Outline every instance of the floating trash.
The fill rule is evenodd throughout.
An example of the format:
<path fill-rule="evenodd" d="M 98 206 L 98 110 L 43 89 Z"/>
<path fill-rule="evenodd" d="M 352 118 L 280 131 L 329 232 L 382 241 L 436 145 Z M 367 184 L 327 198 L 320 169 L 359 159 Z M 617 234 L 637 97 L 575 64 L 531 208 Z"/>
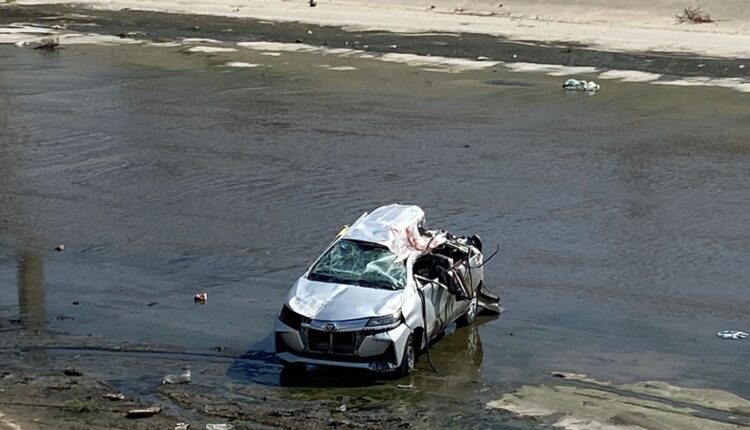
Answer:
<path fill-rule="evenodd" d="M 595 83 L 594 81 L 590 81 L 574 79 L 568 79 L 563 83 L 562 88 L 566 90 L 571 90 L 589 92 L 595 92 L 600 89 L 600 85 Z"/>
<path fill-rule="evenodd" d="M 727 330 L 723 331 L 717 332 L 717 336 L 723 339 L 738 340 L 744 339 L 749 336 L 747 332 L 732 330 Z"/>
<path fill-rule="evenodd" d="M 191 373 L 189 369 L 177 375 L 173 374 L 169 374 L 164 377 L 162 383 L 165 384 L 178 384 L 187 383 L 191 381 Z"/>
<path fill-rule="evenodd" d="M 146 418 L 151 417 L 158 414 L 162 411 L 161 407 L 148 407 L 150 408 L 136 409 L 130 410 L 126 413 L 126 417 L 131 419 L 136 418 Z"/>

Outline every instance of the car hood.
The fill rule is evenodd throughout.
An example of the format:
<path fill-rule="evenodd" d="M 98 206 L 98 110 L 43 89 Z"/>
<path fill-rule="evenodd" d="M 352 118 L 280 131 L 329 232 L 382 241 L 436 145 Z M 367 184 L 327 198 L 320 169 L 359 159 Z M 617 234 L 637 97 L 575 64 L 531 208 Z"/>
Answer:
<path fill-rule="evenodd" d="M 294 311 L 304 316 L 312 319 L 333 321 L 357 319 L 391 314 L 401 309 L 404 290 L 388 290 L 341 284 L 312 281 L 301 276 L 292 287 L 287 298 L 288 306 Z"/>

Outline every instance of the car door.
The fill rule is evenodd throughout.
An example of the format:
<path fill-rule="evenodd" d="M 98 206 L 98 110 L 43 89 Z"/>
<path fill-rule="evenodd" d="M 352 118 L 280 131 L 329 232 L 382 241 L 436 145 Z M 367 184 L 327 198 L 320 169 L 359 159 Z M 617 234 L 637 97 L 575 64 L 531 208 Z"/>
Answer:
<path fill-rule="evenodd" d="M 417 286 L 421 291 L 425 299 L 425 327 L 430 338 L 439 334 L 452 319 L 451 310 L 454 299 L 447 286 L 441 281 L 437 271 L 434 256 L 426 255 L 419 258 L 414 266 L 415 278 L 417 282 Z"/>

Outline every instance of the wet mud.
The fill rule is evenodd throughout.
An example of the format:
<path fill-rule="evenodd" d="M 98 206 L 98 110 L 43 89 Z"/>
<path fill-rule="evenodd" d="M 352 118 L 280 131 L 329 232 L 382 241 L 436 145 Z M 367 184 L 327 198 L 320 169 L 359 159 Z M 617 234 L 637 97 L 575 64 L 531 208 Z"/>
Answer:
<path fill-rule="evenodd" d="M 293 23 L 275 23 L 259 20 L 209 16 L 173 14 L 129 10 L 92 12 L 88 10 L 64 5 L 18 6 L 10 5 L 0 9 L 0 24 L 23 21 L 33 21 L 44 17 L 44 22 L 61 25 L 76 31 L 93 31 L 125 37 L 164 41 L 185 38 L 200 37 L 232 42 L 267 41 L 290 43 L 301 43 L 339 48 L 354 48 L 370 52 L 385 53 L 392 52 L 474 59 L 482 57 L 497 61 L 557 64 L 576 67 L 592 67 L 631 70 L 680 76 L 704 76 L 738 78 L 750 78 L 750 68 L 744 68 L 750 59 L 724 59 L 707 56 L 693 56 L 677 53 L 632 53 L 610 52 L 591 49 L 585 45 L 567 42 L 543 43 L 524 41 L 511 41 L 501 37 L 464 33 L 452 35 L 431 34 L 419 35 L 406 35 L 374 31 L 351 31 L 343 28 Z"/>

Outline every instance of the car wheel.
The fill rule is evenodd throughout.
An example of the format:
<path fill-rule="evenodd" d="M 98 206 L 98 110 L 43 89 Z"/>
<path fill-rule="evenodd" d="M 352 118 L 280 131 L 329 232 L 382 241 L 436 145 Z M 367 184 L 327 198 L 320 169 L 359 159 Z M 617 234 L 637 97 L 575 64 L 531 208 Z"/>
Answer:
<path fill-rule="evenodd" d="M 412 336 L 410 334 L 407 339 L 402 358 L 400 366 L 396 369 L 394 377 L 395 376 L 399 378 L 404 377 L 412 373 L 414 369 L 416 361 L 416 353 Z"/>
<path fill-rule="evenodd" d="M 469 306 L 465 313 L 461 316 L 457 322 L 459 326 L 465 326 L 469 325 L 473 323 L 477 315 L 478 311 L 478 296 L 475 296 L 470 302 Z"/>

